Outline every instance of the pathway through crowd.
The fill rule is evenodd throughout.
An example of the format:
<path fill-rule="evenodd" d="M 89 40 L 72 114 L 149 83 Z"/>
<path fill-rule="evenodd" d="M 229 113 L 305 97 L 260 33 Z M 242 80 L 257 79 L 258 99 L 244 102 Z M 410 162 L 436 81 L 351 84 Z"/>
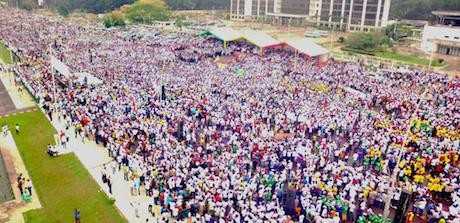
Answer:
<path fill-rule="evenodd" d="M 106 149 L 100 145 L 96 144 L 95 141 L 84 138 L 84 142 L 80 136 L 75 139 L 75 128 L 71 127 L 66 130 L 64 120 L 60 119 L 58 114 L 54 114 L 52 124 L 58 132 L 63 132 L 71 138 L 68 146 L 71 152 L 74 152 L 84 166 L 99 185 L 102 190 L 111 198 L 115 199 L 115 205 L 128 220 L 130 222 L 144 222 L 149 217 L 148 213 L 149 197 L 145 196 L 145 193 L 141 193 L 141 196 L 133 196 L 130 191 L 130 184 L 123 179 L 123 175 L 121 171 L 112 172 L 112 167 L 116 162 L 111 158 L 109 156 Z M 109 192 L 108 186 L 102 181 L 102 172 L 104 168 L 104 164 L 107 169 L 107 173 L 111 178 L 113 183 L 111 195 Z"/>

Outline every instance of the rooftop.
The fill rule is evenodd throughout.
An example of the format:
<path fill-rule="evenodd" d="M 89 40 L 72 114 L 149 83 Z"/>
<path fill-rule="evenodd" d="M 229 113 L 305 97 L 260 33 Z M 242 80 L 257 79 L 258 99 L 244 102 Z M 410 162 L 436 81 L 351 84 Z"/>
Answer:
<path fill-rule="evenodd" d="M 430 26 L 435 27 L 447 29 L 460 29 L 460 26 L 454 26 L 439 24 L 434 24 L 436 25 L 432 25 Z"/>
<path fill-rule="evenodd" d="M 285 17 L 292 18 L 307 18 L 310 16 L 308 15 L 301 15 L 295 14 L 279 13 L 266 13 L 266 15 L 271 16 Z"/>
<path fill-rule="evenodd" d="M 434 11 L 431 13 L 437 16 L 460 16 L 460 11 Z"/>

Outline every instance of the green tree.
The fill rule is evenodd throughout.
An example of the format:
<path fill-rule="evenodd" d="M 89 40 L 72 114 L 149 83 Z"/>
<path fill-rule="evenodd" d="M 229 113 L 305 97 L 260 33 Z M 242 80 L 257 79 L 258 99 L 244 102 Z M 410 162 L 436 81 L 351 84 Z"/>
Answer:
<path fill-rule="evenodd" d="M 167 0 L 167 3 L 170 8 L 174 10 L 190 10 L 195 8 L 196 6 L 196 2 L 192 0 Z"/>
<path fill-rule="evenodd" d="M 396 23 L 388 26 L 384 29 L 385 35 L 395 41 L 398 41 L 406 37 L 408 37 L 412 35 L 412 32 L 411 27 L 406 25 L 402 23 Z"/>
<path fill-rule="evenodd" d="M 390 12 L 393 19 L 418 19 L 427 20 L 431 18 L 431 12 L 435 10 L 460 10 L 460 0 L 392 0 Z"/>
<path fill-rule="evenodd" d="M 131 4 L 136 0 L 45 0 L 45 4 L 49 7 L 57 10 L 60 6 L 61 7 L 65 6 L 69 12 L 77 10 L 78 11 L 83 11 L 93 13 L 103 13 L 111 11 L 116 9 L 126 4 Z M 25 0 L 20 0 L 23 1 Z M 26 0 L 29 1 L 31 0 Z"/>
<path fill-rule="evenodd" d="M 12 5 L 19 6 L 19 8 L 21 8 L 27 10 L 31 10 L 38 7 L 38 2 L 33 0 L 20 0 L 18 1 L 14 1 Z"/>
<path fill-rule="evenodd" d="M 197 4 L 195 9 L 208 9 L 206 10 L 213 9 L 225 9 L 229 8 L 230 1 L 216 0 L 193 0 L 197 2 Z"/>
<path fill-rule="evenodd" d="M 183 16 L 177 16 L 175 20 L 175 25 L 180 28 L 182 28 L 185 24 L 185 17 Z"/>
<path fill-rule="evenodd" d="M 150 24 L 156 21 L 166 21 L 170 19 L 171 13 L 165 3 L 161 0 L 141 0 L 136 2 L 127 9 L 125 15 L 128 20 L 134 23 L 141 23 Z"/>
<path fill-rule="evenodd" d="M 84 0 L 83 5 L 82 3 L 83 8 L 89 12 L 96 13 L 101 13 L 111 11 L 116 9 L 126 4 L 130 4 L 134 3 L 134 0 Z M 77 5 L 74 8 L 82 7 Z"/>
<path fill-rule="evenodd" d="M 373 33 L 368 33 L 361 32 L 357 33 L 352 34 L 346 39 L 345 44 L 346 49 L 357 51 L 359 51 L 363 53 L 372 54 L 385 48 L 391 45 L 389 38 L 384 35 L 385 34 L 375 32 Z"/>
<path fill-rule="evenodd" d="M 121 12 L 114 11 L 114 12 L 107 14 L 104 18 L 104 24 L 106 28 L 108 28 L 116 26 L 124 26 L 126 25 L 125 21 L 124 16 Z"/>
<path fill-rule="evenodd" d="M 57 6 L 56 10 L 58 13 L 60 15 L 65 17 L 69 15 L 70 13 L 70 11 L 66 5 L 62 4 L 58 6 Z"/>
<path fill-rule="evenodd" d="M 167 0 L 167 3 L 170 8 L 174 10 L 201 10 L 220 9 L 228 9 L 230 4 L 230 1 L 226 0 Z"/>

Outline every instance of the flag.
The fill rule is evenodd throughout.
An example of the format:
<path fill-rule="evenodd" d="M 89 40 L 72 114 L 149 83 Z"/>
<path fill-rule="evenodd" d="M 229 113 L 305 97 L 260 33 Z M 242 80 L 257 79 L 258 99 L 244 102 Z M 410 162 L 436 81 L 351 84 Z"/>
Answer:
<path fill-rule="evenodd" d="M 235 75 L 239 77 L 244 77 L 245 75 L 245 70 L 244 70 L 240 68 L 235 71 Z"/>

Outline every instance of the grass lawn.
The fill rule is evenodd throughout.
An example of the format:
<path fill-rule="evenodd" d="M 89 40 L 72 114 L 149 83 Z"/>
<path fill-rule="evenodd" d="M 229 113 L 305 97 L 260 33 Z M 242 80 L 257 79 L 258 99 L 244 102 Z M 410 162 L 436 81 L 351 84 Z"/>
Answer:
<path fill-rule="evenodd" d="M 419 55 L 410 54 L 406 54 L 395 52 L 388 50 L 373 52 L 360 51 L 360 50 L 345 48 L 341 48 L 342 51 L 345 52 L 350 55 L 366 55 L 379 58 L 388 60 L 392 60 L 396 62 L 400 62 L 406 64 L 418 65 L 429 66 L 430 61 L 429 58 L 423 57 L 417 56 Z M 434 67 L 441 67 L 446 65 L 446 61 L 441 63 L 440 62 L 437 58 L 433 58 L 432 65 Z"/>
<path fill-rule="evenodd" d="M 395 52 L 388 51 L 384 51 L 382 52 L 376 52 L 375 56 L 387 59 L 390 59 L 404 62 L 412 64 L 429 66 L 430 60 L 426 58 L 415 55 L 409 54 L 403 54 Z M 444 63 L 440 63 L 437 58 L 433 58 L 432 65 L 432 66 L 436 67 L 437 66 L 442 66 L 446 64 Z"/>
<path fill-rule="evenodd" d="M 73 222 L 73 209 L 78 207 L 81 211 L 82 222 L 87 223 L 109 223 L 126 222 L 107 196 L 99 190 L 99 186 L 92 178 L 89 173 L 74 154 L 69 154 L 61 156 L 57 158 L 50 158 L 45 152 L 48 144 L 54 141 L 53 137 L 55 130 L 41 111 L 36 111 L 0 118 L 0 127 L 7 123 L 12 130 L 14 126 L 18 122 L 22 132 L 18 135 L 12 132 L 22 158 L 31 177 L 43 208 L 29 211 L 24 214 L 24 218 L 26 222 L 35 223 L 68 223 Z"/>
<path fill-rule="evenodd" d="M 2 61 L 6 64 L 12 64 L 13 62 L 11 58 L 11 53 L 9 49 L 3 44 L 5 43 L 0 42 L 0 61 Z"/>

